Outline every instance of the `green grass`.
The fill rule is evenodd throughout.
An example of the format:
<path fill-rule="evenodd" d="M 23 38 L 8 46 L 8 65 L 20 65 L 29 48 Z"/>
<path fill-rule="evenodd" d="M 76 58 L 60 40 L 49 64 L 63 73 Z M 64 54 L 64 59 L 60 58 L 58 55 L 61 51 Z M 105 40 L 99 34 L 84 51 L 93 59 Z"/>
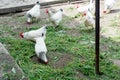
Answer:
<path fill-rule="evenodd" d="M 47 46 L 48 52 L 47 54 L 49 58 L 51 55 L 53 59 L 49 60 L 49 63 L 48 65 L 41 64 L 35 63 L 32 61 L 30 57 L 35 54 L 34 49 L 34 43 L 30 41 L 28 41 L 24 39 L 21 39 L 17 36 L 19 36 L 19 32 L 24 31 L 22 32 L 28 31 L 33 29 L 37 29 L 39 28 L 41 24 L 45 24 L 41 21 L 38 23 L 27 27 L 23 25 L 22 26 L 18 25 L 16 25 L 18 31 L 13 31 L 16 30 L 16 29 L 6 24 L 0 24 L 0 35 L 2 35 L 2 37 L 0 37 L 0 42 L 7 45 L 8 46 L 6 46 L 10 53 L 14 58 L 18 64 L 22 68 L 25 73 L 30 79 L 31 80 L 119 80 L 120 78 L 119 74 L 120 72 L 120 68 L 113 64 L 109 59 L 120 59 L 120 55 L 119 53 L 120 51 L 119 42 L 115 42 L 113 39 L 109 38 L 110 39 L 102 37 L 101 40 L 101 45 L 106 45 L 108 49 L 106 50 L 101 50 L 100 59 L 100 71 L 104 74 L 100 76 L 95 74 L 95 58 L 95 47 L 93 41 L 94 43 L 94 30 L 92 31 L 86 30 L 86 29 L 82 23 L 82 27 L 80 24 L 80 28 L 74 29 L 79 31 L 80 36 L 72 36 L 67 34 L 66 31 L 67 30 L 72 30 L 72 28 L 69 28 L 63 26 L 65 25 L 61 23 L 61 26 L 57 29 L 55 29 L 52 27 L 50 25 L 47 31 L 46 39 L 45 41 Z M 67 64 L 61 68 L 54 68 L 50 63 L 54 63 L 60 60 L 59 54 L 64 55 L 64 54 L 71 55 L 72 55 L 72 60 L 67 62 Z M 23 17 L 15 18 L 16 20 L 17 18 L 17 22 L 20 21 L 20 22 L 16 24 L 24 23 L 25 19 Z M 83 75 L 84 76 L 80 78 L 75 76 L 79 75 L 80 75 L 82 75 L 78 73 L 82 73 Z M 57 55 L 58 53 L 58 59 L 55 58 L 52 53 L 53 53 Z M 59 33 L 60 30 L 64 31 L 62 32 L 64 33 Z M 7 34 L 7 35 L 3 35 L 3 34 Z M 13 19 L 15 17 L 11 18 Z M 60 63 L 65 63 L 63 62 L 62 62 Z"/>

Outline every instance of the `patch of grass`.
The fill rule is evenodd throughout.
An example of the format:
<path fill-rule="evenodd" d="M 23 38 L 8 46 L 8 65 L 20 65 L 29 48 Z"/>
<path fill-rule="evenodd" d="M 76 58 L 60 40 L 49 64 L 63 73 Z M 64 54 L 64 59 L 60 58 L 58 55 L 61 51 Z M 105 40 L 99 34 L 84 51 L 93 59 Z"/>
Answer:
<path fill-rule="evenodd" d="M 68 61 L 68 63 L 62 68 L 55 68 L 51 65 L 50 64 L 46 65 L 43 64 L 33 63 L 30 57 L 34 55 L 35 54 L 34 47 L 34 43 L 30 41 L 24 40 L 26 39 L 21 39 L 15 36 L 18 36 L 20 31 L 28 31 L 34 29 L 40 28 L 41 24 L 43 24 L 41 20 L 40 22 L 36 23 L 38 24 L 35 23 L 32 25 L 26 27 L 26 25 L 22 25 L 23 29 L 21 28 L 16 28 L 21 30 L 19 30 L 15 32 L 11 29 L 9 25 L 5 26 L 7 25 L 0 24 L 0 31 L 1 29 L 0 35 L 4 34 L 3 30 L 11 36 L 4 36 L 0 37 L 0 42 L 8 46 L 6 46 L 10 53 L 23 70 L 25 73 L 30 79 L 31 80 L 114 80 L 112 79 L 118 80 L 120 79 L 119 74 L 120 68 L 114 65 L 108 60 L 112 58 L 119 59 L 120 46 L 119 48 L 119 42 L 116 42 L 111 39 L 102 38 L 101 40 L 101 44 L 105 44 L 108 46 L 108 50 L 103 52 L 100 53 L 102 53 L 100 56 L 100 69 L 104 74 L 101 76 L 96 75 L 95 72 L 95 59 L 94 61 L 95 55 L 95 48 L 94 43 L 95 39 L 94 36 L 95 32 L 93 29 L 92 31 L 84 30 L 85 26 L 84 25 L 80 25 L 80 28 L 75 30 L 79 30 L 80 36 L 72 36 L 68 34 L 67 35 L 64 31 L 73 29 L 71 28 L 65 28 L 63 23 L 60 24 L 59 28 L 56 29 L 51 26 L 49 26 L 47 31 L 46 40 L 45 40 L 48 50 L 48 54 L 47 52 L 48 57 L 52 55 L 50 53 L 54 52 L 57 56 L 57 52 L 61 53 L 63 55 L 65 54 L 72 55 L 72 61 Z M 24 21 L 25 21 L 23 17 L 18 17 L 16 21 L 20 21 L 20 23 Z M 52 63 L 50 62 L 54 63 L 60 60 L 60 59 L 54 60 L 56 59 L 52 59 L 48 62 Z M 79 72 L 83 74 L 83 78 L 76 77 L 76 75 L 82 75 L 77 73 Z M 18 27 L 20 27 L 20 25 L 15 25 Z M 65 62 L 60 62 L 63 63 Z"/>

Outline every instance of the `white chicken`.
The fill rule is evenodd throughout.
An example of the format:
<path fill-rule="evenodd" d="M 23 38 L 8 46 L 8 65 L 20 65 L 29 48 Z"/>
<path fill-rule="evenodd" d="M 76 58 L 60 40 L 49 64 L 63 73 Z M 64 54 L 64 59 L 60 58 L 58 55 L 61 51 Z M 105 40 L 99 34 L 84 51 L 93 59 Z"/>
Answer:
<path fill-rule="evenodd" d="M 24 39 L 35 41 L 34 37 L 35 38 L 43 36 L 44 40 L 46 38 L 47 26 L 46 25 L 36 30 L 32 30 L 27 32 L 22 33 L 21 31 L 20 36 L 22 38 L 26 38 Z M 44 37 L 43 35 L 44 33 Z"/>
<path fill-rule="evenodd" d="M 89 4 L 85 6 L 79 6 L 81 5 L 77 4 L 77 9 L 78 13 L 82 14 L 83 16 L 85 12 L 86 13 L 88 9 L 92 12 L 94 8 L 94 0 L 90 0 Z"/>
<path fill-rule="evenodd" d="M 27 23 L 30 24 L 32 23 L 34 17 L 37 21 L 40 17 L 40 7 L 41 7 L 39 2 L 36 2 L 35 6 L 28 11 L 27 12 L 26 14 L 27 18 Z"/>
<path fill-rule="evenodd" d="M 44 39 L 44 37 L 38 37 L 40 38 L 35 38 L 36 42 L 35 46 L 35 50 L 37 57 L 41 59 L 43 61 L 44 61 L 45 64 L 49 63 L 48 62 L 46 55 L 47 51 L 47 49 Z"/>
<path fill-rule="evenodd" d="M 59 9 L 56 13 L 54 13 L 49 9 L 50 10 L 46 9 L 46 13 L 48 14 L 50 20 L 55 26 L 56 27 L 59 25 L 62 20 L 62 15 L 63 9 Z"/>
<path fill-rule="evenodd" d="M 89 8 L 85 16 L 86 19 L 85 19 L 84 23 L 87 28 L 90 26 L 91 26 L 93 30 L 95 26 L 95 21 L 94 17 L 90 11 Z"/>
<path fill-rule="evenodd" d="M 104 9 L 103 13 L 109 13 L 110 12 L 112 8 L 115 3 L 115 0 L 105 0 L 104 5 Z"/>

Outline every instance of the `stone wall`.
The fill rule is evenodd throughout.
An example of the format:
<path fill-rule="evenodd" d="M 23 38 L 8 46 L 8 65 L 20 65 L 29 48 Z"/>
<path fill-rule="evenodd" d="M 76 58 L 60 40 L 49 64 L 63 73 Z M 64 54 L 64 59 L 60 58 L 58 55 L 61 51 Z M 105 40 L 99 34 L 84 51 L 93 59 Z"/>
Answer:
<path fill-rule="evenodd" d="M 15 61 L 12 56 L 11 57 L 9 53 L 3 45 L 4 44 L 0 43 L 0 80 L 28 80 L 24 74 L 22 70 Z"/>

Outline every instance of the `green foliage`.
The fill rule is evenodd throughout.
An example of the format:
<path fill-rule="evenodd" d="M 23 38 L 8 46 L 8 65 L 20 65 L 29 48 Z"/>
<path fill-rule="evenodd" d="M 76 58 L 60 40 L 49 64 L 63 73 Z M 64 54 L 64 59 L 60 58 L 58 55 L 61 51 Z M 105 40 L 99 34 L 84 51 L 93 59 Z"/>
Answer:
<path fill-rule="evenodd" d="M 7 26 L 5 25 L 0 24 L 0 35 L 1 35 L 8 32 L 9 36 L 4 36 L 0 37 L 0 42 L 8 46 L 6 46 L 10 53 L 23 70 L 25 73 L 30 79 L 31 80 L 114 80 L 118 80 L 120 79 L 119 74 L 120 68 L 119 68 L 112 63 L 111 63 L 109 59 L 112 58 L 116 59 L 120 59 L 120 53 L 119 55 L 120 50 L 118 46 L 119 46 L 119 42 L 116 42 L 111 39 L 103 38 L 101 40 L 101 45 L 105 44 L 106 45 L 108 46 L 108 50 L 106 51 L 101 51 L 100 58 L 100 69 L 104 74 L 101 76 L 95 75 L 95 50 L 95 38 L 94 34 L 95 34 L 94 30 L 92 31 L 85 30 L 83 24 L 82 25 L 81 24 L 79 29 L 74 29 L 77 31 L 79 31 L 80 36 L 76 36 L 68 35 L 66 32 L 66 30 L 72 30 L 72 27 L 71 29 L 67 28 L 65 28 L 62 22 L 58 28 L 54 28 L 53 26 L 49 26 L 47 30 L 46 40 L 45 40 L 48 50 L 48 54 L 47 52 L 48 57 L 53 55 L 49 54 L 52 52 L 59 56 L 60 55 L 56 52 L 58 52 L 63 55 L 65 54 L 70 55 L 72 55 L 72 61 L 68 61 L 66 65 L 61 68 L 55 68 L 52 66 L 56 64 L 50 65 L 51 64 L 46 65 L 38 63 L 33 63 L 33 62 L 30 57 L 34 55 L 35 54 L 34 49 L 34 43 L 30 41 L 28 41 L 24 39 L 18 38 L 19 32 L 22 31 L 27 31 L 35 29 L 37 29 L 41 26 L 38 26 L 43 23 L 42 21 L 36 24 L 38 24 L 38 25 L 25 27 L 21 28 L 17 24 L 17 29 L 21 29 L 17 31 L 12 31 L 15 30 L 8 25 Z M 60 60 L 60 56 L 57 60 L 55 56 L 54 59 L 50 59 L 49 61 L 50 63 L 54 63 Z M 18 22 L 19 20 L 21 22 L 26 21 L 22 19 L 24 18 L 16 18 Z M 84 78 L 76 77 L 76 75 L 82 75 L 78 73 L 82 73 L 83 77 Z M 66 20 L 70 20 L 68 19 L 66 18 Z M 60 62 L 63 63 L 65 62 Z M 82 30 L 81 28 L 82 26 Z"/>

